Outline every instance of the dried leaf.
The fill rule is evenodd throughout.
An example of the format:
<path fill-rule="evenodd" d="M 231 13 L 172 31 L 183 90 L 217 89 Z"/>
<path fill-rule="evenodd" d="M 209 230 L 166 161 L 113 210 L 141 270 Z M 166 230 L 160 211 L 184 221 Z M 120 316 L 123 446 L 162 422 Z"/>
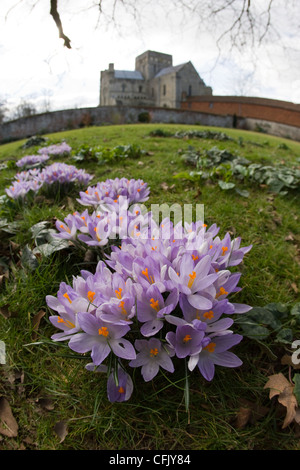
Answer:
<path fill-rule="evenodd" d="M 5 397 L 1 397 L 0 400 L 0 433 L 8 437 L 17 437 L 18 433 L 18 424 L 13 415 L 10 407 L 9 403 Z"/>
<path fill-rule="evenodd" d="M 298 406 L 296 398 L 293 392 L 294 386 L 286 379 L 282 373 L 278 373 L 268 377 L 269 381 L 265 384 L 264 388 L 270 388 L 269 397 L 271 400 L 274 396 L 278 396 L 278 402 L 283 405 L 286 409 L 286 416 L 283 423 L 282 428 L 286 427 L 294 420 L 296 415 L 296 411 Z"/>
<path fill-rule="evenodd" d="M 37 336 L 37 332 L 40 324 L 41 319 L 45 316 L 45 311 L 41 310 L 33 317 L 32 323 L 33 327 L 32 339 L 35 340 L 36 340 Z"/>
<path fill-rule="evenodd" d="M 54 408 L 54 404 L 52 399 L 50 398 L 40 398 L 37 403 L 44 409 L 48 411 L 52 411 Z"/>
<path fill-rule="evenodd" d="M 237 415 L 235 424 L 236 428 L 241 429 L 245 427 L 248 423 L 250 419 L 252 412 L 250 408 L 246 407 L 240 407 Z"/>
<path fill-rule="evenodd" d="M 54 430 L 60 439 L 60 443 L 62 443 L 67 435 L 68 433 L 67 427 L 67 423 L 65 421 L 61 421 L 57 423 L 56 423 L 54 427 Z"/>

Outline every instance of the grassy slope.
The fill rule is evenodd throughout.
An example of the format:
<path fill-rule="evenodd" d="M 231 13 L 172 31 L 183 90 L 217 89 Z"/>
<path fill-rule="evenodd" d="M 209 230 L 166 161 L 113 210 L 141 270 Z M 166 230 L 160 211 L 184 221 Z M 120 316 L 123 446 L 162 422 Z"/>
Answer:
<path fill-rule="evenodd" d="M 186 414 L 183 401 L 182 376 L 179 371 L 167 378 L 159 377 L 150 384 L 141 383 L 128 403 L 118 404 L 107 403 L 105 385 L 100 376 L 86 373 L 84 369 L 85 360 L 73 357 L 68 348 L 47 343 L 53 331 L 45 316 L 41 323 L 37 339 L 43 343 L 32 346 L 32 318 L 41 309 L 45 309 L 45 294 L 56 294 L 60 281 L 68 279 L 82 267 L 81 261 L 71 257 L 68 261 L 59 255 L 50 260 L 42 260 L 39 269 L 26 275 L 18 270 L 3 292 L 0 307 L 7 306 L 13 315 L 7 319 L 0 315 L 1 339 L 6 343 L 10 367 L 2 367 L 0 379 L 0 395 L 7 395 L 20 426 L 18 438 L 4 441 L 4 448 L 18 447 L 28 435 L 32 443 L 26 447 L 42 449 L 199 449 L 296 449 L 298 444 L 293 429 L 281 430 L 282 416 L 278 418 L 275 403 L 269 400 L 267 391 L 263 389 L 267 376 L 279 371 L 288 371 L 279 364 L 284 351 L 276 345 L 268 344 L 278 355 L 277 360 L 269 356 L 268 350 L 246 339 L 239 345 L 236 352 L 245 364 L 239 370 L 218 368 L 213 383 L 208 383 L 197 374 L 192 375 L 190 413 Z M 215 185 L 203 185 L 199 188 L 188 182 L 173 178 L 174 174 L 185 169 L 177 149 L 186 149 L 191 145 L 198 149 L 217 147 L 227 149 L 255 161 L 273 162 L 284 159 L 287 164 L 295 162 L 300 155 L 300 144 L 266 135 L 225 129 L 226 133 L 236 139 L 243 138 L 243 147 L 236 141 L 183 140 L 149 137 L 150 130 L 160 128 L 175 130 L 196 128 L 200 126 L 156 125 L 130 125 L 89 128 L 48 135 L 53 143 L 65 139 L 73 149 L 84 143 L 110 147 L 136 143 L 149 154 L 139 160 L 127 160 L 123 165 L 97 166 L 93 163 L 76 164 L 95 175 L 94 181 L 117 177 L 143 178 L 151 187 L 151 197 L 148 203 L 197 203 L 205 205 L 205 223 L 220 225 L 220 234 L 224 235 L 228 230 L 237 236 L 241 236 L 243 245 L 253 244 L 253 249 L 246 257 L 242 269 L 243 273 L 240 284 L 244 288 L 235 300 L 258 306 L 271 302 L 295 303 L 298 298 L 292 283 L 299 285 L 299 265 L 296 259 L 300 241 L 299 218 L 299 202 L 294 194 L 273 197 L 265 188 L 250 187 L 250 198 L 241 198 L 237 194 L 223 191 Z M 16 214 L 22 228 L 13 240 L 23 246 L 31 241 L 28 230 L 36 222 L 66 215 L 77 206 L 75 198 L 52 202 L 42 199 L 38 205 Z M 245 406 L 245 400 L 249 406 L 267 407 L 264 417 L 240 429 L 236 426 L 236 417 L 240 406 Z M 23 141 L 0 146 L 0 160 L 15 159 L 32 152 L 19 149 Z M 61 445 L 53 429 L 54 425 L 63 420 L 68 421 L 68 435 Z M 0 177 L 2 194 L 16 170 L 2 170 Z M 55 409 L 46 412 L 36 401 L 41 398 L 50 397 Z M 24 372 L 24 383 L 16 376 L 15 371 Z M 168 191 L 161 189 L 162 182 L 173 188 Z M 293 234 L 294 242 L 285 239 L 289 233 Z M 278 148 L 283 141 L 289 149 Z M 178 381 L 175 386 L 167 380 Z M 135 377 L 139 384 L 139 372 Z"/>

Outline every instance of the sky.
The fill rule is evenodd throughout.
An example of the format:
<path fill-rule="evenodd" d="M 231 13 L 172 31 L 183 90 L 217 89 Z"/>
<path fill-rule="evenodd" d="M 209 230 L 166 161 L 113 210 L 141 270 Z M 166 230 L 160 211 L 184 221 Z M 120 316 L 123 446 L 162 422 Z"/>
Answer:
<path fill-rule="evenodd" d="M 97 7 L 90 7 L 97 0 L 68 0 L 58 1 L 58 7 L 66 35 L 71 39 L 72 49 L 67 49 L 59 37 L 55 23 L 49 13 L 49 1 L 35 0 L 0 0 L 0 102 L 5 100 L 9 116 L 13 116 L 14 109 L 22 100 L 34 104 L 38 112 L 95 106 L 99 105 L 100 74 L 112 61 L 116 69 L 135 70 L 135 57 L 149 49 L 173 55 L 173 65 L 191 61 L 206 85 L 211 86 L 215 95 L 238 95 L 271 98 L 300 103 L 300 28 L 300 16 L 296 7 L 291 15 L 286 15 L 284 0 L 276 0 L 272 17 L 273 31 L 270 41 L 254 47 L 248 41 L 241 52 L 233 48 L 228 38 L 223 38 L 218 49 L 216 40 L 222 33 L 222 28 L 232 25 L 232 18 L 229 13 L 216 22 L 202 21 L 196 13 L 182 12 L 175 2 L 170 12 L 170 0 L 126 0 L 126 9 L 120 0 L 113 19 L 110 9 L 105 10 L 99 18 Z M 266 7 L 271 0 L 256 0 L 259 7 Z M 113 0 L 102 0 L 104 5 L 113 5 Z M 137 13 L 134 6 L 142 6 Z M 295 0 L 288 0 L 292 5 Z"/>

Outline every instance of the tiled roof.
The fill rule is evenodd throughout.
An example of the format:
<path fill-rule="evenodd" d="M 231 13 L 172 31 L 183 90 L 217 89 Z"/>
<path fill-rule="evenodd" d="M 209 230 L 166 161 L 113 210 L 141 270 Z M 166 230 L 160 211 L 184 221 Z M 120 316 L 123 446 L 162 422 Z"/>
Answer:
<path fill-rule="evenodd" d="M 160 76 L 175 72 L 177 72 L 187 63 L 184 63 L 176 66 L 172 66 L 164 68 L 163 69 L 159 71 L 157 75 L 155 75 L 155 78 L 160 77 Z"/>
<path fill-rule="evenodd" d="M 119 70 L 115 70 L 114 76 L 116 77 L 114 78 L 127 79 L 144 80 L 144 78 L 140 71 L 135 71 Z"/>

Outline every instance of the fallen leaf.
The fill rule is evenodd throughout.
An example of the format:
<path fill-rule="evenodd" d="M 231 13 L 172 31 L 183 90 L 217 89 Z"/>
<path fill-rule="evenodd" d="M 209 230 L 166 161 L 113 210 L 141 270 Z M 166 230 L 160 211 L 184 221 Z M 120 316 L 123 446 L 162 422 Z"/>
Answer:
<path fill-rule="evenodd" d="M 32 323 L 33 327 L 32 339 L 35 340 L 36 340 L 37 336 L 37 332 L 40 324 L 41 319 L 45 316 L 45 311 L 41 310 L 33 317 Z"/>
<path fill-rule="evenodd" d="M 269 411 L 269 408 L 260 405 L 243 399 L 241 401 L 241 405 L 239 409 L 236 417 L 235 426 L 239 429 L 244 428 L 248 424 L 255 424 L 258 420 L 263 418 Z"/>
<path fill-rule="evenodd" d="M 8 437 L 17 437 L 18 433 L 18 424 L 13 415 L 9 403 L 5 397 L 1 397 L 0 400 L 0 433 Z"/>
<path fill-rule="evenodd" d="M 298 287 L 297 287 L 296 283 L 292 282 L 291 285 L 291 286 L 295 293 L 298 293 L 299 291 Z"/>
<path fill-rule="evenodd" d="M 236 418 L 235 427 L 239 429 L 241 429 L 245 427 L 248 423 L 250 419 L 252 412 L 250 408 L 246 407 L 240 407 Z"/>
<path fill-rule="evenodd" d="M 296 415 L 296 411 L 298 406 L 296 398 L 294 394 L 293 395 L 294 386 L 286 379 L 282 373 L 278 373 L 268 377 L 268 381 L 263 388 L 270 388 L 269 397 L 271 400 L 274 396 L 278 396 L 278 402 L 283 405 L 286 409 L 286 414 L 282 428 L 286 428 L 295 419 Z"/>
<path fill-rule="evenodd" d="M 68 433 L 67 427 L 67 423 L 65 421 L 61 421 L 57 423 L 56 423 L 54 427 L 54 430 L 60 439 L 60 443 L 62 443 L 67 435 Z"/>
<path fill-rule="evenodd" d="M 52 399 L 50 398 L 39 398 L 37 402 L 42 408 L 48 411 L 52 411 L 54 408 L 54 404 Z"/>

